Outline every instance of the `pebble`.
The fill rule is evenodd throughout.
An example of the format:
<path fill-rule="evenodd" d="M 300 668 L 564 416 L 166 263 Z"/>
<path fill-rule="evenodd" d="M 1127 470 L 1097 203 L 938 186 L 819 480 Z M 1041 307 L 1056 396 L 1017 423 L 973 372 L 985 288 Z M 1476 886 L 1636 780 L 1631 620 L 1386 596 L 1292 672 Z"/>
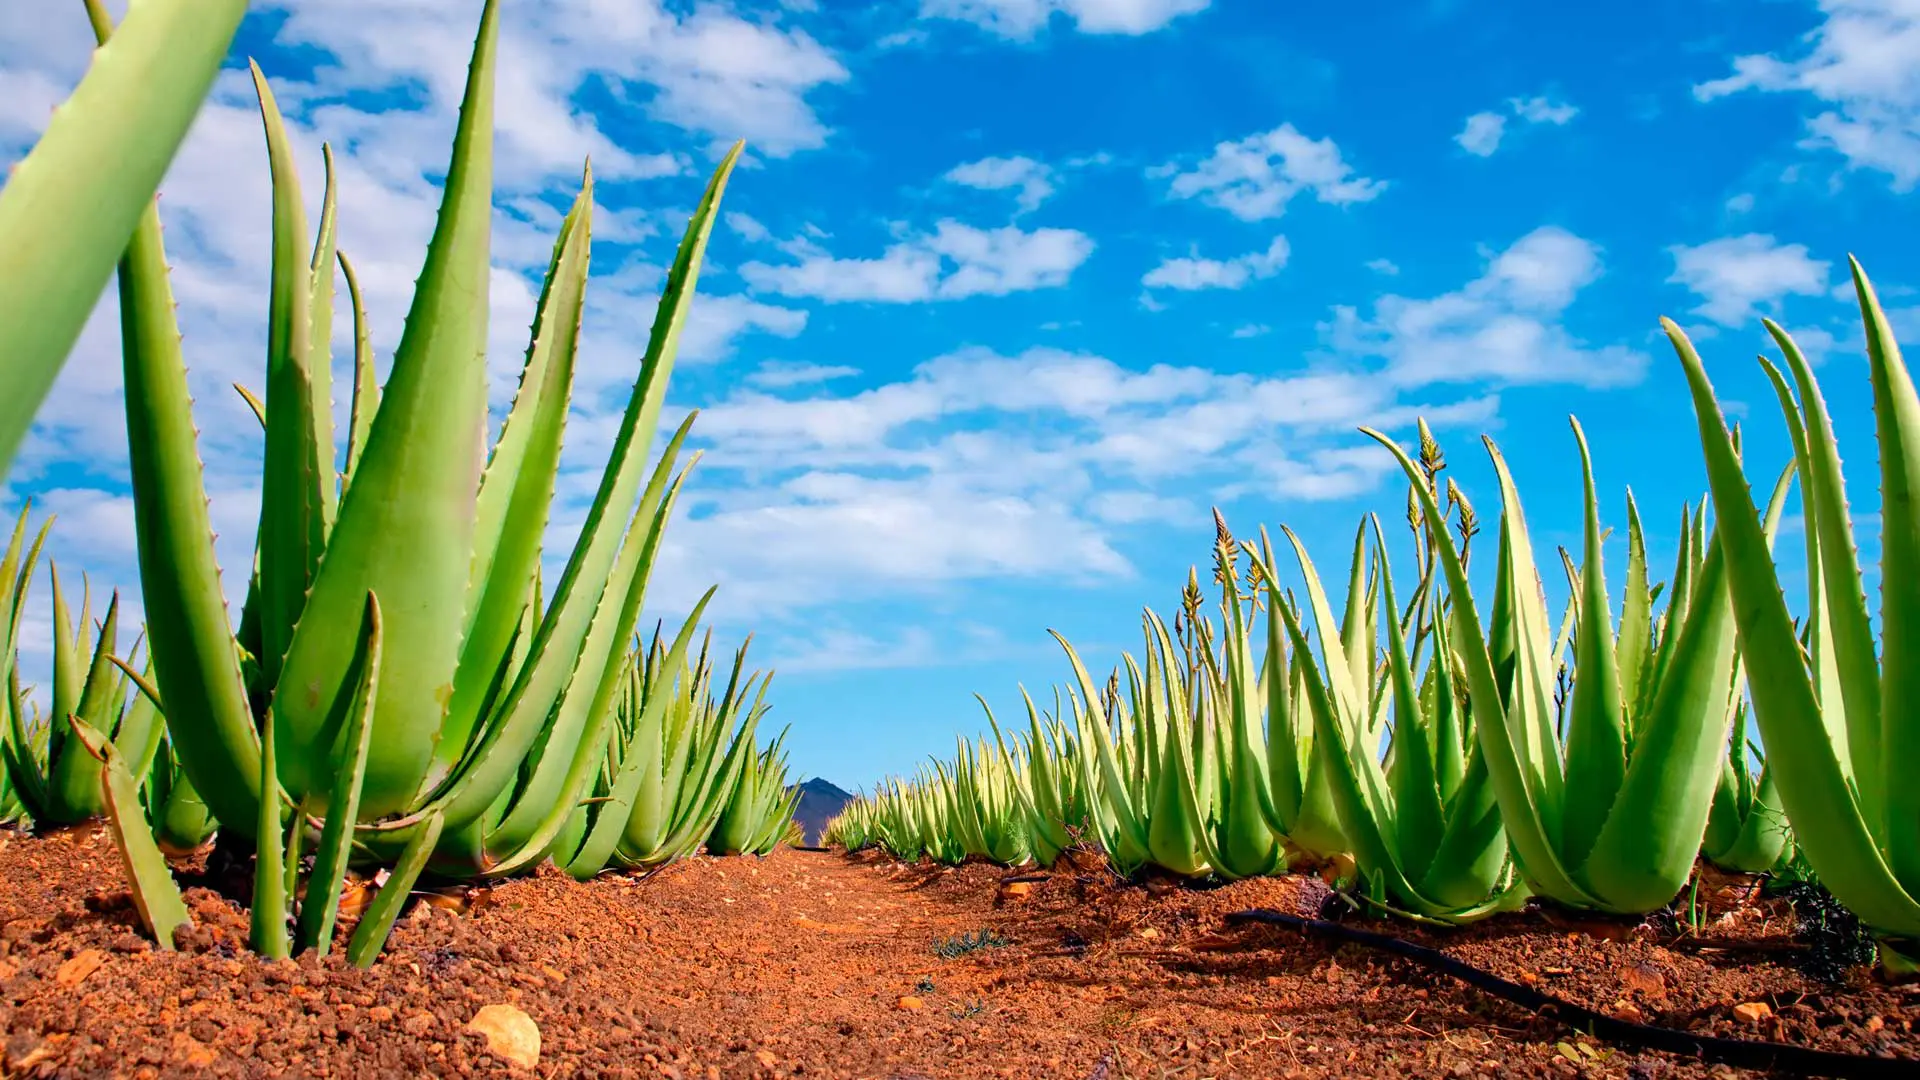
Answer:
<path fill-rule="evenodd" d="M 89 947 L 63 963 L 58 969 L 55 977 L 58 984 L 64 986 L 75 986 L 90 976 L 104 964 L 107 958 L 106 954 L 101 950 Z"/>
<path fill-rule="evenodd" d="M 524 1011 L 510 1004 L 496 1003 L 481 1008 L 467 1025 L 467 1030 L 483 1034 L 491 1052 L 520 1067 L 531 1069 L 537 1066 L 541 1047 L 541 1037 L 537 1025 Z"/>

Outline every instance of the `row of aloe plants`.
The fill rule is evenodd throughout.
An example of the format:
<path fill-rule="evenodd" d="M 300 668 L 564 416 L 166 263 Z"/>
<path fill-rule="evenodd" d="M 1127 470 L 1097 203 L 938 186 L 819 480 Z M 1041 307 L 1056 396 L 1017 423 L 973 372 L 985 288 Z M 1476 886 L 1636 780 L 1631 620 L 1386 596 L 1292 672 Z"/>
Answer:
<path fill-rule="evenodd" d="M 332 947 L 339 898 L 350 867 L 390 872 L 348 945 L 355 963 L 371 963 L 419 875 L 495 879 L 552 859 L 574 875 L 659 864 L 699 850 L 766 852 L 784 836 L 792 809 L 781 742 L 757 748 L 769 675 L 746 672 L 744 647 L 720 692 L 709 644 L 692 652 L 711 589 L 681 624 L 640 648 L 634 632 L 666 525 L 693 460 L 680 461 L 691 415 L 647 465 L 680 337 L 720 198 L 742 147 L 726 154 L 693 215 L 669 273 L 644 357 L 590 510 L 554 587 L 543 588 L 541 564 L 571 398 L 588 273 L 593 197 L 591 171 L 559 228 L 513 404 L 496 437 L 488 441 L 486 363 L 498 0 L 485 0 L 435 230 L 387 379 L 378 380 L 354 266 L 339 249 L 331 155 L 318 225 L 308 222 L 291 142 L 266 77 L 253 68 L 272 176 L 272 255 L 264 394 L 244 393 L 264 430 L 262 501 L 245 601 L 232 623 L 221 582 L 153 186 L 128 169 L 137 209 L 114 239 L 145 650 L 122 653 L 116 602 L 92 636 L 86 608 L 75 631 L 57 582 L 52 705 L 39 720 L 14 662 L 26 588 L 44 533 L 28 548 L 23 515 L 7 557 L 3 807 L 45 824 L 108 815 L 142 914 L 163 947 L 187 915 L 161 849 L 220 835 L 255 852 L 252 945 L 268 957 Z M 215 71 L 244 4 L 147 3 L 116 33 L 98 0 L 85 0 L 101 49 L 83 86 L 4 191 L 0 239 L 21 228 L 7 214 L 37 189 L 20 181 L 74 170 L 67 119 L 112 110 L 87 96 L 105 71 L 157 44 L 190 45 L 183 72 L 210 50 Z M 350 418 L 343 445 L 333 426 L 332 347 L 338 280 L 345 280 L 353 342 Z M 192 115 L 187 84 L 170 81 L 156 93 Z M 111 233 L 111 215 L 91 209 L 83 218 Z"/>
<path fill-rule="evenodd" d="M 1287 585 L 1270 537 L 1238 542 L 1217 517 L 1212 611 L 1193 575 L 1171 629 L 1149 610 L 1142 660 L 1128 654 L 1102 687 L 1063 638 L 1073 676 L 1046 711 L 1026 697 L 1027 724 L 1009 735 L 988 711 L 993 736 L 853 804 L 829 829 L 830 839 L 851 848 L 878 844 L 902 856 L 1048 863 L 1073 842 L 1097 848 L 1118 867 L 1233 879 L 1351 858 L 1360 892 L 1386 911 L 1455 923 L 1518 907 L 1531 896 L 1580 910 L 1638 916 L 1671 905 L 1703 857 L 1732 871 L 1765 872 L 1801 854 L 1824 885 L 1882 936 L 1889 964 L 1905 964 L 1920 931 L 1920 789 L 1900 778 L 1920 764 L 1920 714 L 1900 704 L 1920 669 L 1920 402 L 1871 286 L 1856 264 L 1881 456 L 1883 599 L 1876 649 L 1831 421 L 1812 370 L 1785 330 L 1767 323 L 1786 363 L 1764 362 L 1795 452 L 1757 505 L 1739 451 L 1694 348 L 1676 325 L 1664 324 L 1682 361 L 1706 450 L 1710 495 L 1681 514 L 1677 560 L 1666 582 L 1654 582 L 1638 506 L 1625 501 L 1625 588 L 1609 587 L 1602 508 L 1584 435 L 1573 425 L 1584 491 L 1580 549 L 1543 568 L 1506 461 L 1487 439 L 1501 505 L 1492 549 L 1426 425 L 1413 451 L 1368 429 L 1405 472 L 1414 574 L 1396 577 L 1384 528 L 1370 515 L 1356 534 L 1339 615 L 1303 542 L 1287 529 L 1298 586 Z M 1796 622 L 1780 584 L 1802 559 L 1774 549 L 1795 490 L 1805 527 L 1806 608 Z M 1547 573 L 1565 573 L 1567 604 L 1552 610 L 1542 583 Z M 1490 588 L 1475 588 L 1474 557 L 1494 559 Z"/>

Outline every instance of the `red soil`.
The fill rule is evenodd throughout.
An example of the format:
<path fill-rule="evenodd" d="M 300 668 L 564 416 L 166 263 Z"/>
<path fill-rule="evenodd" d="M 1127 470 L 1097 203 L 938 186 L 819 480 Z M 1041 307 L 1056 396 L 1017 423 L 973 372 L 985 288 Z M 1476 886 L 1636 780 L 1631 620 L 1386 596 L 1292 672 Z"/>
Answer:
<path fill-rule="evenodd" d="M 518 1075 L 464 1027 L 483 1005 L 514 1003 L 540 1026 L 539 1076 L 924 1078 L 1018 1076 L 1082 1080 L 1159 1077 L 1494 1076 L 1698 1077 L 1744 1075 L 1668 1055 L 1606 1047 L 1398 960 L 1266 928 L 1226 929 L 1223 914 L 1255 905 L 1297 911 L 1323 893 L 1310 878 L 1253 881 L 1213 890 L 1129 886 L 1096 869 L 1057 872 L 1025 891 L 995 867 L 909 868 L 873 857 L 782 851 L 766 859 L 697 859 L 642 880 L 612 876 L 581 884 L 552 871 L 499 885 L 466 915 L 418 904 L 373 970 L 352 971 L 339 956 L 268 964 L 245 952 L 245 912 L 215 892 L 190 890 L 197 923 L 178 953 L 158 953 L 136 929 L 113 850 L 97 829 L 39 838 L 0 831 L 0 1076 L 321 1076 Z M 1556 924 L 1535 913 L 1452 934 L 1384 927 L 1584 1005 L 1702 1032 L 1912 1057 L 1920 1077 L 1920 990 L 1884 986 L 1861 974 L 1841 990 L 1813 982 L 1790 965 L 1781 910 L 1747 903 L 1696 940 L 1659 942 L 1646 927 Z M 985 929 L 1011 942 L 942 959 L 933 943 Z"/>

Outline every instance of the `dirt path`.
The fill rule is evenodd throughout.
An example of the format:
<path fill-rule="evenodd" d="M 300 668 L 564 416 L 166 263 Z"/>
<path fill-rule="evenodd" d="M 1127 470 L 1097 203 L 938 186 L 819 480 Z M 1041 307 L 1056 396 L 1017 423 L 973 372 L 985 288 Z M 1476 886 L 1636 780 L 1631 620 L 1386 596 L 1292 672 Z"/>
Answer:
<path fill-rule="evenodd" d="M 982 865 L 948 871 L 901 867 L 877 859 L 785 851 L 767 859 L 692 860 L 643 880 L 614 877 L 579 884 L 552 872 L 500 885 L 463 915 L 421 904 L 401 924 L 385 958 L 370 972 L 348 971 L 337 958 L 265 965 L 244 952 L 245 916 L 234 903 L 205 890 L 190 893 L 198 924 L 177 954 L 156 954 L 133 929 L 111 850 L 96 833 L 43 838 L 0 835 L 0 1075 L 464 1076 L 508 1073 L 466 1024 L 489 1003 L 522 1008 L 541 1029 L 538 1076 L 1049 1078 L 1472 1076 L 1706 1077 L 1730 1074 L 1663 1056 L 1609 1051 L 1405 966 L 1263 930 L 1223 931 L 1220 915 L 1245 906 L 1295 907 L 1308 887 L 1299 878 L 1250 882 L 1210 891 L 1124 887 L 1103 873 L 1062 871 L 1026 889 L 1000 887 L 1006 872 Z M 1869 987 L 1838 995 L 1773 962 L 1711 960 L 1639 940 L 1546 926 L 1534 917 L 1447 939 L 1448 949 L 1481 965 L 1604 1009 L 1626 1001 L 1661 1023 L 1852 1049 L 1919 1050 L 1920 996 Z M 1741 1028 L 1733 1004 L 1767 1000 L 1777 1016 L 1761 1029 Z M 935 944 L 986 932 L 1005 943 L 943 957 Z"/>

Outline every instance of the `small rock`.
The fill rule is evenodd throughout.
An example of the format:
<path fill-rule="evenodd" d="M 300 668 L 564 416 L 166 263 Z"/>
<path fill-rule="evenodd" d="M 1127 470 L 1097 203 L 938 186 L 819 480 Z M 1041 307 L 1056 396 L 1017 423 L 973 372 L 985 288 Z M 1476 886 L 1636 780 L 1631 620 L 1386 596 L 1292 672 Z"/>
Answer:
<path fill-rule="evenodd" d="M 64 987 L 76 985 L 86 979 L 103 965 L 108 957 L 99 949 L 87 948 L 62 964 L 56 972 L 56 982 Z"/>
<path fill-rule="evenodd" d="M 1144 940 L 1152 940 L 1160 937 L 1159 932 L 1154 928 L 1149 927 L 1141 929 L 1137 935 Z"/>
<path fill-rule="evenodd" d="M 407 1034 L 417 1037 L 424 1034 L 433 1027 L 435 1019 L 432 1013 L 424 1010 L 415 1012 L 403 1019 L 400 1026 Z"/>
<path fill-rule="evenodd" d="M 1866 1030 L 1870 1032 L 1880 1032 L 1885 1026 L 1885 1022 L 1882 1016 L 1874 1015 L 1869 1017 L 1865 1023 Z"/>
<path fill-rule="evenodd" d="M 386 1006 L 372 1006 L 368 1012 L 368 1016 L 371 1021 L 385 1023 L 392 1020 L 394 1015 L 393 1010 Z"/>
<path fill-rule="evenodd" d="M 216 1052 L 204 1042 L 185 1032 L 175 1034 L 171 1048 L 175 1057 L 190 1070 L 203 1070 L 214 1064 L 218 1056 Z"/>
<path fill-rule="evenodd" d="M 1626 967 L 1622 972 L 1622 982 L 1627 988 L 1652 996 L 1663 996 L 1667 990 L 1664 977 L 1658 969 L 1649 964 L 1638 963 Z"/>
<path fill-rule="evenodd" d="M 1634 1002 L 1622 1000 L 1614 1005 L 1610 1013 L 1614 1018 L 1625 1022 L 1638 1024 L 1645 1023 L 1646 1015 Z"/>
<path fill-rule="evenodd" d="M 490 1051 L 516 1065 L 530 1069 L 537 1065 L 541 1044 L 540 1032 L 533 1020 L 520 1008 L 507 1004 L 490 1004 L 480 1009 L 467 1025 L 467 1030 L 482 1034 L 487 1040 Z"/>
<path fill-rule="evenodd" d="M 897 1006 L 900 1010 L 913 1011 L 920 1011 L 925 1009 L 925 1003 L 921 998 L 914 996 L 903 996 L 898 999 Z"/>
<path fill-rule="evenodd" d="M 758 1051 L 754 1054 L 754 1058 L 759 1065 L 764 1068 L 771 1069 L 777 1064 L 778 1059 L 772 1052 L 763 1049 Z"/>
<path fill-rule="evenodd" d="M 1002 895 L 1008 899 L 1019 899 L 1028 897 L 1032 893 L 1034 886 L 1032 882 L 1017 882 L 1002 887 Z"/>
<path fill-rule="evenodd" d="M 1743 1022 L 1754 1025 L 1760 1024 L 1771 1018 L 1773 1014 L 1771 1007 L 1765 1002 L 1748 1002 L 1735 1005 L 1732 1010 L 1735 1017 Z"/>

